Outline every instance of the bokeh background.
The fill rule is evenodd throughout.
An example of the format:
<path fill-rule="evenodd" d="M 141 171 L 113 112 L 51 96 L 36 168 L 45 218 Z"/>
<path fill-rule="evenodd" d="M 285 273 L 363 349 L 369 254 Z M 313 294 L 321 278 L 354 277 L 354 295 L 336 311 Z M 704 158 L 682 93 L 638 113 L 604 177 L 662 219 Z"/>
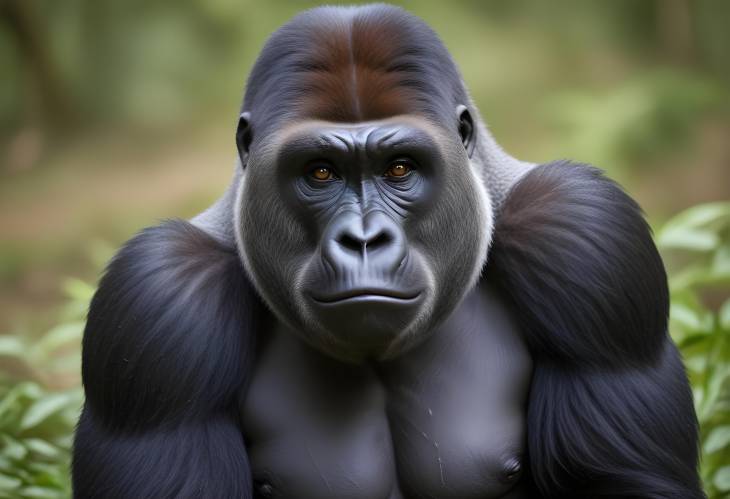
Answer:
<path fill-rule="evenodd" d="M 267 36 L 295 13 L 316 4 L 305 1 L 201 0 L 0 0 L 0 497 L 52 498 L 69 496 L 68 455 L 73 425 L 81 403 L 79 352 L 85 312 L 100 271 L 117 246 L 141 228 L 169 217 L 192 217 L 224 191 L 235 163 L 234 131 L 247 73 Z M 702 474 L 710 498 L 730 497 L 730 28 L 730 2 L 719 0 L 569 0 L 397 1 L 433 26 L 452 53 L 485 119 L 499 142 L 515 156 L 538 163 L 565 157 L 597 164 L 618 180 L 644 207 L 670 271 L 672 295 L 671 333 L 684 353 L 702 426 Z"/>

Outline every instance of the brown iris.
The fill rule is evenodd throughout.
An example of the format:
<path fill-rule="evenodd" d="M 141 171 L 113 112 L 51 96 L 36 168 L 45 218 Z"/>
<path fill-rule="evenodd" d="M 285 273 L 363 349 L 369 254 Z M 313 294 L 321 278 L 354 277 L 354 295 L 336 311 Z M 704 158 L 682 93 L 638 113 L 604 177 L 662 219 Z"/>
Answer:
<path fill-rule="evenodd" d="M 411 170 L 410 166 L 404 162 L 395 162 L 386 170 L 385 175 L 387 177 L 402 177 L 408 174 Z"/>
<path fill-rule="evenodd" d="M 331 180 L 334 176 L 334 175 L 331 169 L 327 167 L 318 167 L 311 171 L 311 176 L 315 179 L 320 181 L 324 181 Z"/>

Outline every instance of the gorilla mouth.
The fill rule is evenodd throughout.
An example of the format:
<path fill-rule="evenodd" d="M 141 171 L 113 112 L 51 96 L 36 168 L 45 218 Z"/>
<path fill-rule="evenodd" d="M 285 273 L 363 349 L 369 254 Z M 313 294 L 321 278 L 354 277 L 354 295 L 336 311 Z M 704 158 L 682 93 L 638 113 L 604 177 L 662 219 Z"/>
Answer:
<path fill-rule="evenodd" d="M 330 304 L 348 301 L 376 299 L 383 299 L 394 300 L 406 302 L 415 300 L 421 295 L 421 291 L 415 292 L 403 291 L 394 289 L 372 288 L 353 288 L 341 291 L 325 296 L 311 296 L 315 301 L 325 304 Z"/>

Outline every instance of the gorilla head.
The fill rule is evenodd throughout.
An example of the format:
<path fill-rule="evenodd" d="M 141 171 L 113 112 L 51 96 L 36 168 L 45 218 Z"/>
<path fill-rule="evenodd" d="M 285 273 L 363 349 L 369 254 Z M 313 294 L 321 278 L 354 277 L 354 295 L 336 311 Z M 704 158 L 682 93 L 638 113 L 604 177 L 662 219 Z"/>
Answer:
<path fill-rule="evenodd" d="M 236 224 L 237 243 L 248 273 L 263 298 L 276 315 L 314 347 L 343 360 L 389 359 L 419 342 L 446 316 L 476 282 L 486 255 L 492 232 L 492 205 L 484 185 L 478 152 L 480 138 L 471 115 L 475 112 L 457 70 L 443 45 L 429 27 L 396 7 L 374 6 L 363 8 L 321 8 L 301 14 L 271 36 L 250 74 L 237 134 L 237 142 L 243 169 Z"/>

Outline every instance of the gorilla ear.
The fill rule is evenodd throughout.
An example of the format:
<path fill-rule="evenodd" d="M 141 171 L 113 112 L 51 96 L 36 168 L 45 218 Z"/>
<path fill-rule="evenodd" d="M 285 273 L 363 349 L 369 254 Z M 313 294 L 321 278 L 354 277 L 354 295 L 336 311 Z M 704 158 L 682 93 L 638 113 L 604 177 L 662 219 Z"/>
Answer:
<path fill-rule="evenodd" d="M 252 138 L 252 133 L 250 121 L 250 112 L 244 112 L 240 115 L 236 133 L 236 142 L 239 155 L 243 166 L 246 166 L 249 149 Z"/>
<path fill-rule="evenodd" d="M 467 107 L 463 105 L 459 105 L 456 109 L 459 123 L 459 132 L 464 146 L 469 157 L 471 157 L 473 153 L 475 144 L 474 129 L 474 124 L 470 113 Z"/>

